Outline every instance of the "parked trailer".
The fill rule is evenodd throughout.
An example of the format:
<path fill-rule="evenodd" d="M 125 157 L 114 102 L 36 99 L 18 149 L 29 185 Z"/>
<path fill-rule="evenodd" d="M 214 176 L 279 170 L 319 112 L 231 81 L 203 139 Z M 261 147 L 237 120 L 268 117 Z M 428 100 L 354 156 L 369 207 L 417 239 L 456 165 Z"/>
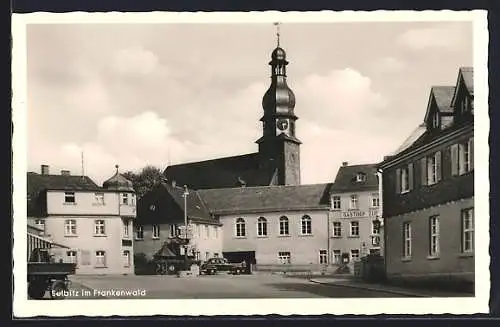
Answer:
<path fill-rule="evenodd" d="M 68 275 L 75 274 L 76 264 L 72 263 L 56 263 L 51 260 L 49 249 L 45 249 L 35 248 L 33 251 L 27 266 L 27 271 L 28 293 L 29 297 L 33 299 L 42 299 L 48 290 L 51 299 L 65 299 L 70 283 Z"/>

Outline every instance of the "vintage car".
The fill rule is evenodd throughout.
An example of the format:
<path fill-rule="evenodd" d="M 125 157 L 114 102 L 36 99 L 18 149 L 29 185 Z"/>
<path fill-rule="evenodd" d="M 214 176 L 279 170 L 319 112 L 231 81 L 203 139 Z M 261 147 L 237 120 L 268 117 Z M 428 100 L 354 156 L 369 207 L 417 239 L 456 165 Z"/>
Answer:
<path fill-rule="evenodd" d="M 200 266 L 200 271 L 202 274 L 211 275 L 217 274 L 218 272 L 238 275 L 245 272 L 246 270 L 243 264 L 238 264 L 230 263 L 227 259 L 223 258 L 210 258 Z"/>

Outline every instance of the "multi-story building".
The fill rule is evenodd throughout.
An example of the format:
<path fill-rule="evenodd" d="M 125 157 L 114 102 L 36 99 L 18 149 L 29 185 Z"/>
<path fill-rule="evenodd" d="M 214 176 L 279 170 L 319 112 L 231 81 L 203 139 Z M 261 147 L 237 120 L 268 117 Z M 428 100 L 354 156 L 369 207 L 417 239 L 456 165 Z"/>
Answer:
<path fill-rule="evenodd" d="M 31 172 L 27 174 L 28 186 L 28 224 L 34 225 L 48 238 L 54 242 L 64 245 L 68 249 L 59 249 L 56 255 L 56 259 L 77 264 L 76 274 L 130 274 L 134 272 L 133 253 L 133 221 L 136 215 L 135 193 L 130 182 L 120 175 L 116 165 L 116 173 L 100 187 L 87 176 L 73 176 L 67 171 L 62 171 L 60 175 L 49 175 L 49 166 L 43 164 L 41 174 Z"/>
<path fill-rule="evenodd" d="M 223 189 L 199 190 L 198 192 L 212 214 L 222 223 L 223 233 L 223 255 L 231 261 L 239 262 L 244 261 L 250 264 L 256 264 L 259 269 L 285 264 L 290 266 L 317 265 L 328 265 L 328 236 L 327 231 L 329 206 L 328 201 L 328 192 L 331 184 L 306 185 L 274 186 L 246 187 Z"/>
<path fill-rule="evenodd" d="M 190 241 L 188 245 L 188 254 L 199 260 L 204 260 L 216 256 L 222 256 L 222 247 L 223 231 L 220 223 L 208 210 L 197 192 L 177 186 L 174 182 L 168 183 L 164 182 L 156 186 L 139 200 L 138 211 L 138 219 L 135 230 L 135 254 L 144 254 L 149 260 L 162 248 L 165 243 L 169 243 L 175 239 L 188 237 Z M 188 223 L 187 235 L 183 235 L 186 218 Z"/>
<path fill-rule="evenodd" d="M 368 254 L 381 253 L 382 240 L 381 233 L 380 208 L 379 185 L 377 171 L 374 164 L 356 165 L 349 165 L 345 161 L 339 169 L 331 189 L 329 234 L 331 239 L 329 246 L 333 263 L 339 263 L 347 258 L 351 262 L 359 259 Z"/>
<path fill-rule="evenodd" d="M 388 278 L 441 278 L 462 280 L 471 282 L 474 278 L 474 133 L 473 125 L 474 97 L 472 68 L 459 68 L 456 86 L 440 86 L 431 88 L 424 124 L 420 135 L 383 161 L 379 166 L 382 172 L 386 270 Z"/>

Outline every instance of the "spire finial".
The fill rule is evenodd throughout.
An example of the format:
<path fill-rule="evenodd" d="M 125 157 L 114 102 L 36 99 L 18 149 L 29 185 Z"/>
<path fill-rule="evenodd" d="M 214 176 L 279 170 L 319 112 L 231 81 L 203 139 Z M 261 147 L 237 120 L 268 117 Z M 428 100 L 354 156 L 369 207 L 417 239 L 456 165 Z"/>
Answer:
<path fill-rule="evenodd" d="M 276 26 L 277 46 L 278 48 L 280 45 L 280 27 L 281 23 L 279 22 L 275 22 L 274 25 Z"/>
<path fill-rule="evenodd" d="M 119 165 L 117 164 L 115 164 L 116 171 L 118 174 L 119 169 Z"/>

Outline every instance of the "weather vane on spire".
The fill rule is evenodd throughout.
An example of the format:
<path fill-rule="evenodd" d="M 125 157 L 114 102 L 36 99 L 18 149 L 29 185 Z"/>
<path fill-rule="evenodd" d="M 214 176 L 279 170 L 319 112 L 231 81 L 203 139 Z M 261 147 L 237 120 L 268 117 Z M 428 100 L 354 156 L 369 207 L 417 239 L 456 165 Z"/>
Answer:
<path fill-rule="evenodd" d="M 276 31 L 277 39 L 277 45 L 279 48 L 280 44 L 280 27 L 281 23 L 279 22 L 275 22 L 274 24 L 276 27 L 277 33 Z"/>

